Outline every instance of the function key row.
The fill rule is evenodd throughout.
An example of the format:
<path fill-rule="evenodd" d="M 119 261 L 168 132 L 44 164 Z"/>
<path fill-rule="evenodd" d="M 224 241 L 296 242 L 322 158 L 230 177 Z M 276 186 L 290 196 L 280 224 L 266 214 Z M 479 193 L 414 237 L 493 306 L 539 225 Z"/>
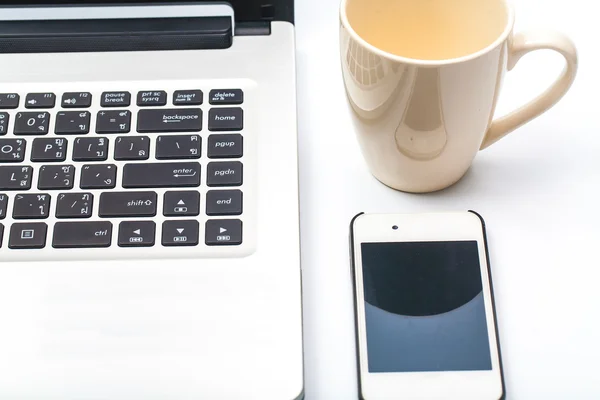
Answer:
<path fill-rule="evenodd" d="M 213 105 L 237 105 L 243 103 L 244 95 L 242 89 L 216 89 L 209 92 L 209 103 Z M 88 92 L 65 92 L 62 97 L 61 104 L 62 108 L 89 108 L 92 104 L 92 94 Z M 131 103 L 131 93 L 127 91 L 113 91 L 101 93 L 100 107 L 128 107 Z M 141 107 L 148 106 L 163 106 L 167 104 L 167 92 L 163 90 L 138 91 L 136 104 Z M 56 94 L 49 92 L 44 93 L 28 93 L 25 100 L 25 107 L 32 109 L 55 108 Z M 172 105 L 203 105 L 203 92 L 199 90 L 178 90 L 173 92 Z M 0 93 L 0 109 L 14 109 L 19 107 L 20 95 L 16 93 Z"/>
<path fill-rule="evenodd" d="M 123 188 L 159 188 L 182 187 L 200 187 L 200 164 L 196 162 L 183 162 L 177 163 L 164 162 L 160 163 L 152 163 L 124 164 L 121 183 Z M 243 165 L 240 161 L 208 162 L 206 182 L 208 187 L 243 186 Z M 117 172 L 117 166 L 112 164 L 88 164 L 81 167 L 79 187 L 83 189 L 111 189 L 116 187 Z M 73 165 L 56 165 L 44 165 L 40 167 L 38 181 L 38 190 L 67 190 L 73 188 L 76 169 Z M 0 170 L 0 190 L 31 190 L 33 170 L 32 166 L 2 166 Z"/>
<path fill-rule="evenodd" d="M 198 108 L 183 108 L 179 109 L 145 109 L 138 112 L 137 119 L 137 133 L 198 132 L 202 130 L 203 112 Z M 99 134 L 125 134 L 131 131 L 132 114 L 130 110 L 102 110 L 97 113 L 95 131 Z M 45 135 L 49 133 L 51 114 L 45 110 L 36 112 L 17 112 L 13 131 L 14 135 Z M 90 133 L 91 115 L 89 111 L 61 111 L 56 114 L 55 133 L 69 135 L 84 135 Z M 243 108 L 226 107 L 209 109 L 208 131 L 239 131 L 243 129 Z M 6 135 L 11 115 L 6 112 L 0 112 L 0 135 Z"/>
<path fill-rule="evenodd" d="M 154 217 L 157 213 L 157 193 L 152 191 L 105 192 L 100 194 L 98 216 L 104 218 Z M 13 201 L 12 214 L 12 219 L 45 219 L 49 217 L 52 195 L 45 193 L 24 193 L 16 195 Z M 94 201 L 94 194 L 87 192 L 82 193 L 60 193 L 57 197 L 55 214 L 56 218 L 70 219 L 85 218 L 91 218 Z M 206 214 L 210 216 L 230 216 L 241 215 L 243 210 L 243 193 L 239 190 L 209 190 L 206 195 Z M 163 201 L 163 215 L 169 217 L 199 216 L 200 212 L 200 193 L 196 191 L 169 191 L 164 194 Z M 9 200 L 7 194 L 0 194 L 0 221 L 6 217 Z"/>
<path fill-rule="evenodd" d="M 198 135 L 163 135 L 156 138 L 155 158 L 161 160 L 186 159 L 201 159 L 202 145 L 202 138 Z M 61 162 L 67 159 L 68 142 L 67 138 L 37 138 L 33 140 L 30 160 L 34 162 Z M 142 160 L 149 160 L 150 148 L 150 138 L 146 136 L 123 136 L 116 138 L 114 150 L 114 159 L 119 161 Z M 73 142 L 72 161 L 104 161 L 108 159 L 109 139 L 104 137 L 78 137 Z M 243 156 L 243 136 L 239 134 L 216 134 L 208 136 L 208 147 L 207 154 L 209 158 L 239 158 Z M 27 144 L 26 139 L 0 139 L 0 163 L 16 163 L 24 161 Z"/>
<path fill-rule="evenodd" d="M 86 221 L 84 222 L 57 222 L 54 226 L 52 242 L 52 248 L 97 248 L 110 247 L 112 240 L 113 223 L 108 221 Z M 46 246 L 48 226 L 42 222 L 12 223 L 7 246 L 12 249 L 40 249 Z M 163 222 L 161 242 L 162 246 L 197 246 L 199 242 L 199 223 L 195 220 L 170 220 Z M 124 221 L 119 224 L 118 243 L 119 247 L 150 247 L 155 245 L 156 224 L 152 221 Z M 208 220 L 205 225 L 205 244 L 209 246 L 232 245 L 240 245 L 242 241 L 242 221 L 237 219 L 227 220 Z M 0 223 L 0 244 L 1 246 L 5 227 Z"/>

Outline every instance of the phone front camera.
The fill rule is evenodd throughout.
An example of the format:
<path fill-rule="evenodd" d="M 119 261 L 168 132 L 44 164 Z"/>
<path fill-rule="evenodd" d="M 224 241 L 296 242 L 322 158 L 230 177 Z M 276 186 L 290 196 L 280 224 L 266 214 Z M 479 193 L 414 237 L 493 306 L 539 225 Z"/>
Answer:
<path fill-rule="evenodd" d="M 392 226 L 393 231 L 394 230 L 397 230 L 399 228 L 397 227 L 399 226 L 396 225 Z"/>

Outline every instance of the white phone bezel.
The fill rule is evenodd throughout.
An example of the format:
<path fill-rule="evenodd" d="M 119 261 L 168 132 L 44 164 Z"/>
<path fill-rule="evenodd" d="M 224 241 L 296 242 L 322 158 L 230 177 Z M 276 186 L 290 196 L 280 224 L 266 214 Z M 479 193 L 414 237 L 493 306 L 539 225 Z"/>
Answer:
<path fill-rule="evenodd" d="M 503 387 L 499 353 L 497 346 L 496 330 L 482 222 L 476 214 L 469 212 L 452 212 L 448 213 L 402 214 L 362 214 L 353 221 L 354 272 L 356 300 L 357 331 L 359 359 L 359 375 L 362 398 L 366 400 L 381 400 L 406 398 L 415 399 L 426 399 L 497 400 L 503 397 Z M 466 371 L 383 373 L 369 373 L 367 352 L 362 268 L 361 243 L 376 242 L 454 241 L 476 240 L 478 244 L 484 300 L 492 363 L 492 371 Z"/>

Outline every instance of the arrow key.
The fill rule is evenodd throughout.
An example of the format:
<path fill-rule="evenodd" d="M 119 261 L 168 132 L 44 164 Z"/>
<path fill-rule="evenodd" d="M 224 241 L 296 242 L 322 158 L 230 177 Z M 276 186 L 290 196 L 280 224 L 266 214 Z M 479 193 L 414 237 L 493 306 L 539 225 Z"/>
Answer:
<path fill-rule="evenodd" d="M 242 242 L 242 221 L 238 219 L 224 219 L 222 220 L 209 220 L 206 222 L 205 233 L 205 243 L 210 246 L 227 245 L 240 245 Z"/>
<path fill-rule="evenodd" d="M 119 226 L 118 245 L 121 247 L 152 247 L 155 243 L 155 223 L 152 221 L 122 221 Z"/>
<path fill-rule="evenodd" d="M 163 209 L 163 214 L 166 216 L 195 216 L 199 215 L 200 192 L 196 191 L 169 191 L 164 194 Z"/>
<path fill-rule="evenodd" d="M 199 242 L 199 223 L 195 220 L 172 220 L 163 222 L 162 229 L 162 246 L 196 246 Z"/>

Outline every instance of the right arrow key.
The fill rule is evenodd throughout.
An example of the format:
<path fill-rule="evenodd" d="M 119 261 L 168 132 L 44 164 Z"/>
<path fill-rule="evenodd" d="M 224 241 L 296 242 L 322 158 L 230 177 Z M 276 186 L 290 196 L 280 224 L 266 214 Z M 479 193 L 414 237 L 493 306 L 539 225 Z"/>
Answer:
<path fill-rule="evenodd" d="M 215 219 L 206 221 L 205 234 L 205 243 L 210 246 L 227 245 L 240 245 L 242 242 L 242 221 L 238 219 Z"/>

